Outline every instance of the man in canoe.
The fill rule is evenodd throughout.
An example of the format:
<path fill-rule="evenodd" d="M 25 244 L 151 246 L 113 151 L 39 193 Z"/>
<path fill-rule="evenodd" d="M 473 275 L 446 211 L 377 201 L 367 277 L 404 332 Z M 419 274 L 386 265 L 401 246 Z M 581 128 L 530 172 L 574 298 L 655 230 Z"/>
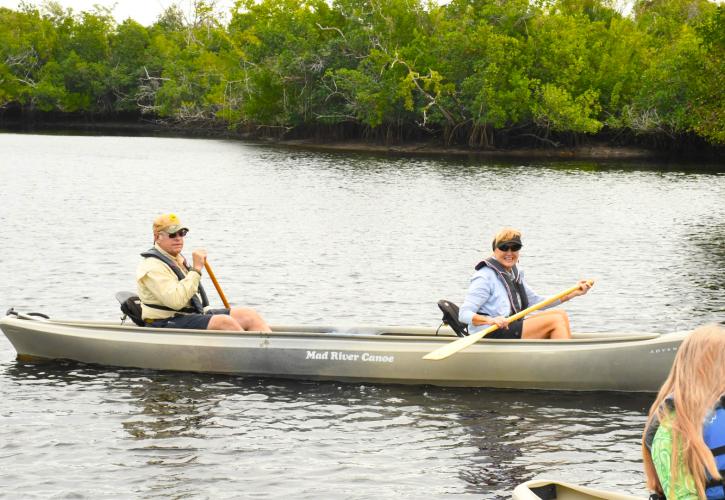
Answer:
<path fill-rule="evenodd" d="M 207 255 L 206 249 L 197 249 L 192 252 L 193 263 L 190 267 L 181 254 L 184 244 L 184 238 L 188 231 L 175 214 L 165 214 L 156 218 L 153 223 L 153 233 L 154 247 L 141 254 L 145 259 L 139 264 L 136 274 L 138 295 L 142 304 L 142 318 L 150 326 L 160 328 L 179 328 L 240 331 L 270 331 L 269 327 L 257 312 L 249 308 L 213 309 L 209 308 L 205 292 L 200 282 Z"/>
<path fill-rule="evenodd" d="M 473 334 L 491 325 L 498 325 L 498 329 L 489 334 L 487 338 L 524 339 L 567 339 L 571 337 L 568 315 L 564 310 L 543 311 L 510 323 L 505 318 L 546 299 L 537 294 L 527 285 L 517 264 L 522 246 L 521 232 L 512 228 L 504 228 L 495 235 L 492 243 L 493 255 L 476 265 L 465 300 L 459 311 L 459 321 L 468 324 L 469 334 Z M 590 283 L 582 279 L 579 283 L 579 289 L 565 296 L 548 306 L 553 307 L 578 296 L 586 294 L 591 287 Z"/>

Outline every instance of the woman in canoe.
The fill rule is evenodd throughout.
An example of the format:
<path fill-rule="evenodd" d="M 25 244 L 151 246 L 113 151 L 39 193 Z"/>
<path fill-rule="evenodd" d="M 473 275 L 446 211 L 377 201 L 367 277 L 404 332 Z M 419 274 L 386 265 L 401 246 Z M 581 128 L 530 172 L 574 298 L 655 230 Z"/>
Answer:
<path fill-rule="evenodd" d="M 686 338 L 679 348 L 670 372 L 650 410 L 642 442 L 643 459 L 648 489 L 655 492 L 654 498 L 668 498 L 673 500 L 718 499 L 725 498 L 725 408 L 725 329 L 716 325 L 708 325 L 697 329 Z"/>
<path fill-rule="evenodd" d="M 498 325 L 498 329 L 488 335 L 488 338 L 531 339 L 566 339 L 571 337 L 568 315 L 564 310 L 544 311 L 510 323 L 505 318 L 546 299 L 536 294 L 525 282 L 523 274 L 516 265 L 519 259 L 519 253 L 522 247 L 521 232 L 512 228 L 504 228 L 497 233 L 492 242 L 493 255 L 476 265 L 465 300 L 459 311 L 459 321 L 467 323 L 469 335 L 475 333 L 490 325 Z M 553 307 L 573 298 L 587 293 L 591 286 L 585 279 L 579 282 L 580 288 L 547 307 Z"/>

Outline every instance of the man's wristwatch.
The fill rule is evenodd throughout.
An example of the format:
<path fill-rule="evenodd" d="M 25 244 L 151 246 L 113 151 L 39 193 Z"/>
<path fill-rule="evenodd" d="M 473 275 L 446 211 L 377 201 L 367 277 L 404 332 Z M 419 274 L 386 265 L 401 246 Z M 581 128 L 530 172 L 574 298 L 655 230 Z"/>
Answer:
<path fill-rule="evenodd" d="M 192 268 L 188 271 L 190 272 L 192 271 L 198 273 L 201 277 L 201 270 L 197 270 L 196 268 Z"/>

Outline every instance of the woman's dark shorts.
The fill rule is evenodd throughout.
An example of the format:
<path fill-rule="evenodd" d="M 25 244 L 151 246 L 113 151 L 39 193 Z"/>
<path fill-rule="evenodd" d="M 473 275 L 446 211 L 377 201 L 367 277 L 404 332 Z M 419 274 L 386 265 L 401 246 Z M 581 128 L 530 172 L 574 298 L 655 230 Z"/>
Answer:
<path fill-rule="evenodd" d="M 153 321 L 149 326 L 157 328 L 171 328 L 194 329 L 198 329 L 202 330 L 207 329 L 209 323 L 213 315 L 222 314 L 230 315 L 230 309 L 222 308 L 220 309 L 213 309 L 209 310 L 203 314 L 180 314 L 171 318 Z"/>
<path fill-rule="evenodd" d="M 497 329 L 493 332 L 487 335 L 485 338 L 503 339 L 521 339 L 522 335 L 523 323 L 524 319 L 521 319 L 509 324 L 508 329 Z"/>

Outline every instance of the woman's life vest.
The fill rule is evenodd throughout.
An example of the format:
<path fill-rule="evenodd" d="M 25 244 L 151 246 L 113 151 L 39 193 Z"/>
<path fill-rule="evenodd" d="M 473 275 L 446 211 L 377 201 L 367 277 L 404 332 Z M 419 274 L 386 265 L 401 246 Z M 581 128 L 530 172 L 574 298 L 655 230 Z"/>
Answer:
<path fill-rule="evenodd" d="M 518 268 L 514 265 L 512 269 L 512 273 L 507 272 L 501 263 L 493 257 L 490 257 L 480 262 L 475 266 L 475 270 L 477 271 L 484 267 L 489 267 L 497 274 L 506 290 L 511 307 L 510 315 L 515 314 L 529 307 L 528 300 Z"/>
<path fill-rule="evenodd" d="M 168 311 L 175 311 L 187 313 L 196 313 L 203 314 L 204 308 L 210 304 L 206 293 L 200 282 L 197 294 L 193 295 L 190 300 L 191 307 L 186 307 L 180 310 L 173 309 L 163 305 L 157 304 L 144 303 L 147 307 Z M 178 264 L 153 247 L 140 255 L 145 258 L 156 258 L 160 260 L 170 267 L 179 280 L 183 280 L 186 276 L 183 271 L 179 268 Z"/>
<path fill-rule="evenodd" d="M 713 454 L 721 478 L 725 478 L 725 395 L 718 402 L 712 411 L 706 417 L 703 427 L 703 440 Z M 709 500 L 721 500 L 725 499 L 725 479 L 713 479 L 707 474 L 705 487 L 706 491 L 706 498 Z M 656 416 L 650 426 L 646 429 L 645 436 L 645 444 L 651 453 L 654 438 L 660 423 Z M 670 410 L 675 411 L 674 402 L 670 397 L 664 401 Z"/>

